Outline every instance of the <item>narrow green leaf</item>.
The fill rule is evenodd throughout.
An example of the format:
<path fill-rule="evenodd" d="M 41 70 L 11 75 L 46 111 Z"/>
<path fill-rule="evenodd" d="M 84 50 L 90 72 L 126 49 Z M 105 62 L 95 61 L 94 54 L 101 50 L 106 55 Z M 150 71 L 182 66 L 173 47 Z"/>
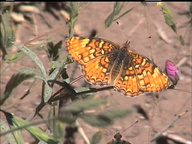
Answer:
<path fill-rule="evenodd" d="M 114 21 L 116 21 L 125 15 L 130 12 L 134 9 L 134 7 L 130 9 L 125 12 L 113 20 Z"/>
<path fill-rule="evenodd" d="M 70 124 L 74 124 L 77 119 L 77 117 L 73 116 L 72 115 L 68 113 L 63 111 L 62 109 L 59 113 L 59 114 L 58 118 L 61 122 Z"/>
<path fill-rule="evenodd" d="M 75 2 L 70 2 L 68 3 L 69 9 L 69 14 L 70 18 L 67 24 L 68 24 L 69 28 L 69 37 L 72 37 L 74 34 L 74 28 L 79 14 L 81 10 L 81 5 L 80 7 L 79 3 Z"/>
<path fill-rule="evenodd" d="M 18 59 L 18 55 L 17 54 L 13 54 L 9 57 L 11 58 L 8 58 L 7 63 L 10 63 L 17 60 Z"/>
<path fill-rule="evenodd" d="M 86 87 L 79 87 L 81 88 L 76 88 L 74 89 L 78 96 L 78 94 L 80 94 L 83 100 L 84 99 L 90 98 L 90 99 L 95 96 L 96 91 L 92 91 L 92 88 Z"/>
<path fill-rule="evenodd" d="M 21 132 L 19 129 L 18 131 L 14 131 L 13 134 L 17 144 L 24 144 L 24 141 L 22 137 Z M 11 125 L 11 129 L 17 128 L 15 124 L 14 123 L 12 127 Z"/>
<path fill-rule="evenodd" d="M 64 138 L 65 130 L 64 123 L 61 122 L 57 120 L 58 121 L 54 121 L 53 130 L 53 134 L 54 138 L 60 141 L 60 144 L 62 142 Z"/>
<path fill-rule="evenodd" d="M 52 89 L 47 82 L 47 79 L 46 82 L 44 84 L 43 95 L 43 99 L 45 103 L 49 100 L 52 94 Z"/>
<path fill-rule="evenodd" d="M 107 118 L 113 120 L 117 118 L 121 118 L 129 115 L 132 113 L 132 110 L 126 109 L 125 110 L 121 109 L 113 109 L 111 110 L 105 111 L 104 113 L 97 115 L 100 117 Z"/>
<path fill-rule="evenodd" d="M 25 80 L 30 78 L 34 76 L 30 74 L 17 73 L 19 74 L 16 74 L 12 75 L 11 79 L 9 80 L 7 84 L 3 95 L 1 95 L 0 100 L 0 104 L 1 106 L 10 95 L 11 94 L 13 89 L 15 88 L 21 83 Z"/>
<path fill-rule="evenodd" d="M 14 138 L 16 144 L 24 144 L 23 138 L 22 138 L 20 130 L 14 131 L 12 130 L 18 127 L 13 123 L 12 122 L 10 119 L 11 114 L 6 112 L 2 110 L 0 111 L 3 112 L 5 114 L 7 121 L 9 124 L 10 130 L 7 130 L 13 133 L 12 134 Z M 7 132 L 6 130 L 5 132 Z M 8 134 L 9 136 L 9 133 Z M 13 139 L 12 140 L 13 142 Z"/>
<path fill-rule="evenodd" d="M 11 41 L 15 41 L 15 35 L 13 30 L 9 22 L 10 22 L 10 13 L 8 12 L 4 12 L 4 13 L 0 15 L 0 49 L 1 49 L 3 53 L 3 57 L 7 54 L 6 49 L 12 46 L 12 45 Z"/>
<path fill-rule="evenodd" d="M 112 124 L 113 124 L 114 120 L 114 119 L 119 118 L 121 118 L 131 114 L 131 110 L 121 110 L 113 109 L 115 110 L 110 110 L 106 112 L 101 113 L 97 115 L 91 114 L 87 114 L 81 115 L 81 118 L 91 125 L 94 126 L 108 126 Z"/>
<path fill-rule="evenodd" d="M 25 56 L 27 56 L 21 51 L 17 51 L 19 52 L 15 53 L 9 57 L 6 61 L 7 63 L 11 63 L 16 62 L 20 60 Z M 39 47 L 43 47 L 41 46 L 45 44 L 48 42 L 44 43 L 46 42 L 39 44 L 38 44 L 32 47 L 30 47 L 30 50 L 33 51 L 39 48 Z"/>
<path fill-rule="evenodd" d="M 65 107 L 64 111 L 68 112 L 77 113 L 78 113 L 85 110 L 86 109 L 88 109 L 99 106 L 103 104 L 106 104 L 107 102 L 107 100 L 101 99 L 103 100 L 90 99 L 86 99 L 82 101 L 75 101 L 69 105 Z"/>
<path fill-rule="evenodd" d="M 93 126 L 102 127 L 111 125 L 113 122 L 111 119 L 100 117 L 98 117 L 98 115 L 89 114 L 85 114 L 81 116 L 82 119 L 89 124 Z"/>
<path fill-rule="evenodd" d="M 173 30 L 176 34 L 177 32 L 175 21 L 172 15 L 171 16 L 171 11 L 166 7 L 162 5 L 161 4 L 161 8 L 164 16 L 165 22 L 170 28 L 171 26 L 172 31 Z"/>
<path fill-rule="evenodd" d="M 114 5 L 113 10 L 109 16 L 107 18 L 104 23 L 105 24 L 105 28 L 107 28 L 115 21 L 119 19 L 125 15 L 133 9 L 132 7 L 130 10 L 129 10 L 125 12 L 119 16 L 118 16 L 122 9 L 124 5 L 124 3 L 122 2 L 115 2 Z"/>
<path fill-rule="evenodd" d="M 88 87 L 79 87 L 81 88 L 76 88 L 74 89 L 76 93 L 84 92 L 89 91 L 90 91 L 90 88 Z"/>
<path fill-rule="evenodd" d="M 111 13 L 106 19 L 104 23 L 105 24 L 105 28 L 107 28 L 111 25 L 115 18 L 115 17 L 120 11 L 122 9 L 123 3 L 115 2 L 114 4 L 113 11 Z"/>
<path fill-rule="evenodd" d="M 191 16 L 190 18 L 192 18 L 192 2 L 188 3 L 188 6 L 189 12 Z"/>
<path fill-rule="evenodd" d="M 6 117 L 10 124 L 13 124 L 17 126 L 17 127 L 21 127 L 21 128 L 26 130 L 27 131 L 35 138 L 39 140 L 45 141 L 45 142 L 53 144 L 57 144 L 57 141 L 52 137 L 48 135 L 40 129 L 34 126 L 31 126 L 30 123 L 24 120 L 19 118 L 20 117 L 14 116 L 12 114 L 5 112 L 3 113 L 7 116 Z"/>
<path fill-rule="evenodd" d="M 70 2 L 69 6 L 70 4 L 70 7 L 71 11 L 70 11 L 73 18 L 76 18 L 78 15 L 81 9 L 80 5 L 78 4 L 80 3 L 74 2 Z"/>
<path fill-rule="evenodd" d="M 43 79 L 42 73 L 41 73 L 35 69 L 31 68 L 21 68 L 17 70 L 19 72 L 25 74 L 34 75 L 35 78 L 40 79 L 45 81 L 44 77 Z"/>
<path fill-rule="evenodd" d="M 185 44 L 183 37 L 180 35 L 179 37 L 180 43 L 183 47 Z"/>
<path fill-rule="evenodd" d="M 61 60 L 64 65 L 71 63 L 75 62 L 74 61 L 73 58 L 72 58 L 68 55 Z"/>
<path fill-rule="evenodd" d="M 45 79 L 46 77 L 46 72 L 44 67 L 42 63 L 38 57 L 37 58 L 36 54 L 26 47 L 21 45 L 14 42 L 12 42 L 13 44 L 14 45 L 23 52 L 30 58 L 31 58 L 31 59 L 41 71 L 44 77 Z"/>
<path fill-rule="evenodd" d="M 56 79 L 54 78 L 57 76 L 61 69 L 63 69 L 64 70 L 67 64 L 74 62 L 73 61 L 69 56 L 69 55 L 65 56 L 61 61 L 61 62 L 56 61 L 52 61 L 51 69 L 51 73 L 48 77 L 47 79 L 50 80 Z"/>
<path fill-rule="evenodd" d="M 47 50 L 48 57 L 51 61 L 55 61 L 58 60 L 59 56 L 59 49 L 61 49 L 62 41 L 59 41 L 58 43 L 54 45 L 53 42 L 49 42 L 48 41 L 47 46 L 48 52 Z"/>
<path fill-rule="evenodd" d="M 52 61 L 53 65 L 52 63 L 52 69 L 53 69 L 51 73 L 48 77 L 47 79 L 50 80 L 54 80 L 55 78 L 58 74 L 62 66 L 62 64 L 54 61 Z"/>
<path fill-rule="evenodd" d="M 2 120 L 0 120 L 0 129 L 1 133 L 3 133 L 10 130 L 10 127 Z M 5 136 L 7 141 L 11 144 L 12 144 L 16 143 L 15 139 L 12 133 L 7 134 Z"/>
<path fill-rule="evenodd" d="M 116 2 L 115 1 L 113 10 L 115 15 L 118 15 L 122 9 L 124 5 L 124 2 Z"/>
<path fill-rule="evenodd" d="M 99 144 L 100 140 L 101 142 L 102 136 L 102 135 L 100 131 L 98 132 L 96 132 L 92 137 L 91 144 Z"/>
<path fill-rule="evenodd" d="M 111 25 L 113 21 L 115 16 L 114 13 L 111 13 L 107 18 L 104 23 L 105 23 L 105 28 L 107 28 Z"/>

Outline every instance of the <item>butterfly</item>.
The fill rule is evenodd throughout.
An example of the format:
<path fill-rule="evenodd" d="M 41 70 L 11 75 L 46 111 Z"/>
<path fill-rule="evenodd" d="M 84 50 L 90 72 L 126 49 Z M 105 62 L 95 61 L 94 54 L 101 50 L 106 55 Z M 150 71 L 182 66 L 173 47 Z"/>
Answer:
<path fill-rule="evenodd" d="M 130 142 L 123 140 L 121 140 L 122 136 L 120 133 L 116 133 L 114 136 L 115 139 L 111 139 L 113 140 L 107 143 L 108 144 L 132 144 Z"/>
<path fill-rule="evenodd" d="M 157 92 L 163 90 L 167 88 L 172 84 L 168 76 L 153 62 L 148 58 L 130 50 L 129 51 L 130 46 L 130 42 L 126 41 L 122 47 L 110 41 L 99 38 L 90 38 L 76 37 L 72 37 L 65 40 L 66 48 L 69 55 L 81 65 L 83 75 L 88 82 L 92 84 L 99 85 L 112 85 L 117 90 L 121 93 L 127 96 L 132 96 L 130 97 L 136 96 L 144 92 Z"/>

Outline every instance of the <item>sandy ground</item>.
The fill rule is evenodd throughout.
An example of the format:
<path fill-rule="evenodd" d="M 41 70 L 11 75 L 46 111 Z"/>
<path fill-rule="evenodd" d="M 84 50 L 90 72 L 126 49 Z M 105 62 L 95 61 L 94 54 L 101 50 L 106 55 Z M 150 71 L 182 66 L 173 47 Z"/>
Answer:
<path fill-rule="evenodd" d="M 168 59 L 179 65 L 180 75 L 180 80 L 177 85 L 175 90 L 171 89 L 160 92 L 158 103 L 155 99 L 155 94 L 147 94 L 145 93 L 133 98 L 126 97 L 113 90 L 98 92 L 97 95 L 103 98 L 104 97 L 109 100 L 109 105 L 104 109 L 106 110 L 114 108 L 131 108 L 135 105 L 138 105 L 142 107 L 149 117 L 149 120 L 144 119 L 139 113 L 134 113 L 130 116 L 120 119 L 116 119 L 115 123 L 109 127 L 105 128 L 102 128 L 102 139 L 100 143 L 106 143 L 111 140 L 116 132 L 121 132 L 127 128 L 138 119 L 140 121 L 128 130 L 122 133 L 123 138 L 133 144 L 147 143 L 150 139 L 149 134 L 152 127 L 151 137 L 152 137 L 169 125 L 177 115 L 187 110 L 189 112 L 179 120 L 166 132 L 177 136 L 187 140 L 191 141 L 191 93 L 187 93 L 191 90 L 191 51 L 192 43 L 189 44 L 189 33 L 186 35 L 186 23 L 190 20 L 184 15 L 180 14 L 188 10 L 187 3 L 164 3 L 171 11 L 176 21 L 178 34 L 184 36 L 186 44 L 183 48 L 180 44 L 177 35 L 165 24 L 163 15 L 156 3 L 148 3 L 148 7 L 146 8 L 140 3 L 126 3 L 125 11 L 133 7 L 135 8 L 132 11 L 119 20 L 120 26 L 115 23 L 113 24 L 107 29 L 100 33 L 99 37 L 107 39 L 117 44 L 122 45 L 127 39 L 131 41 L 131 49 L 143 55 L 154 59 L 154 62 L 162 69 L 164 69 L 165 61 Z M 55 40 L 55 43 L 61 40 L 64 42 L 65 38 L 68 34 L 68 28 L 65 23 L 64 19 L 57 10 L 52 8 L 55 16 L 47 11 L 41 13 L 42 17 L 38 14 L 32 13 L 26 14 L 32 20 L 32 24 L 27 20 L 15 26 L 16 36 L 16 41 L 19 43 L 24 44 L 38 36 L 43 35 L 50 31 L 49 37 Z M 83 37 L 89 36 L 92 30 L 96 30 L 98 33 L 103 27 L 104 21 L 113 9 L 113 3 L 105 3 L 95 2 L 93 3 L 84 3 L 81 13 L 79 15 L 76 27 L 76 34 Z M 32 113 L 40 102 L 41 85 L 38 80 L 35 86 L 31 92 L 25 99 L 18 101 L 28 88 L 33 80 L 28 80 L 14 90 L 12 95 L 1 108 L 9 112 L 13 113 L 17 116 L 24 119 L 31 113 Z M 34 64 L 26 57 L 19 62 L 11 64 L 1 75 L 1 93 L 3 92 L 6 84 L 12 74 L 17 73 L 16 69 L 23 67 L 30 67 L 35 68 Z M 69 64 L 67 71 L 71 80 L 73 80 L 82 74 L 77 63 Z M 83 120 L 79 119 L 80 126 L 84 129 L 86 135 L 90 139 L 93 134 L 100 129 L 97 127 L 93 127 L 85 123 Z M 35 51 L 35 52 L 40 58 L 48 73 L 50 63 L 49 63 L 45 52 L 42 48 Z M 26 143 L 32 143 L 34 140 L 27 132 L 23 131 L 24 139 Z M 86 83 L 83 79 L 72 85 L 75 87 L 81 87 Z M 83 140 L 80 135 L 76 133 L 76 140 L 78 144 L 84 144 Z M 46 117 L 47 111 L 51 107 L 48 105 L 41 111 L 41 115 Z M 66 53 L 65 45 L 63 43 L 61 51 L 61 57 L 65 57 Z M 167 39 L 160 38 L 159 30 L 167 36 Z M 6 68 L 7 64 L 3 63 L 2 68 Z M 16 49 L 14 48 L 10 51 L 14 52 Z M 170 141 L 167 143 L 171 144 L 174 143 Z M 37 120 L 38 116 L 33 120 L 33 121 Z M 9 106 L 16 102 L 13 106 Z M 100 111 L 104 111 L 101 107 Z M 148 37 L 151 36 L 151 41 Z M 44 128 L 43 124 L 41 127 Z"/>

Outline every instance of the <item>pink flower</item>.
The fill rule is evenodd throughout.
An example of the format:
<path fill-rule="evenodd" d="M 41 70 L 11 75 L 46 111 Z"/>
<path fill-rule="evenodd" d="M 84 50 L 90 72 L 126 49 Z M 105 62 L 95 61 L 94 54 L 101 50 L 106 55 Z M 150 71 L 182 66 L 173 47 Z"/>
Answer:
<path fill-rule="evenodd" d="M 168 76 L 173 83 L 173 87 L 176 85 L 179 80 L 179 75 L 180 73 L 177 67 L 169 60 L 168 59 L 165 63 L 165 71 Z"/>

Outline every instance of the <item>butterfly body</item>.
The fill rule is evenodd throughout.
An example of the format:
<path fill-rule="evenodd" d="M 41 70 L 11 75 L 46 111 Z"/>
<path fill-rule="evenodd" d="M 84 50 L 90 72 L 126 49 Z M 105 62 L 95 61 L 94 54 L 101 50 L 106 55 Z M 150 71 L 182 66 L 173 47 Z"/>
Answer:
<path fill-rule="evenodd" d="M 128 49 L 125 48 L 121 49 L 113 55 L 111 59 L 108 60 L 114 63 L 110 64 L 112 65 L 111 68 L 110 73 L 110 77 L 109 75 L 110 79 L 110 83 L 113 83 L 116 77 L 120 74 L 122 69 L 123 69 L 124 63 L 124 61 L 127 55 L 127 50 Z"/>
<path fill-rule="evenodd" d="M 127 42 L 121 47 L 114 43 L 107 40 L 96 38 L 91 38 L 74 37 L 66 39 L 66 47 L 68 52 L 72 57 L 75 60 L 81 65 L 83 75 L 88 82 L 92 84 L 101 85 L 107 85 L 112 84 L 116 90 L 127 96 L 135 96 L 140 94 L 144 92 L 156 92 L 165 89 L 171 85 L 169 78 L 163 73 L 161 69 L 157 67 L 155 63 L 153 63 L 150 59 L 130 50 L 129 49 L 131 43 Z"/>

